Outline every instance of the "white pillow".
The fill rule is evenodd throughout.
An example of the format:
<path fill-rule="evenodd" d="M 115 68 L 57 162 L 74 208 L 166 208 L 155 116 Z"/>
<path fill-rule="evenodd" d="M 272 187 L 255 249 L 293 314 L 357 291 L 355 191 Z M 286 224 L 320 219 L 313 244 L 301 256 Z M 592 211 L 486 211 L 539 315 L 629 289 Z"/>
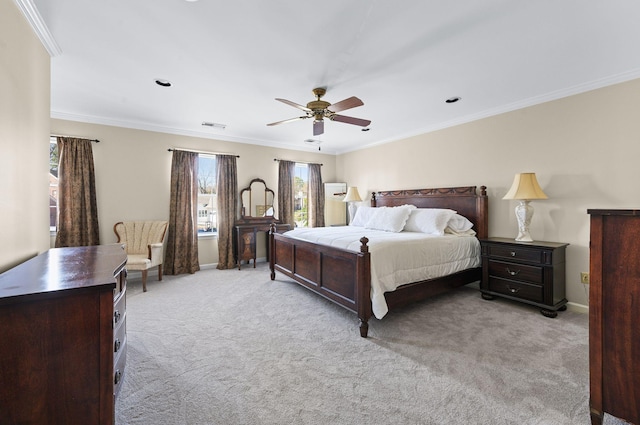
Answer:
<path fill-rule="evenodd" d="M 456 211 L 448 209 L 428 208 L 419 208 L 412 211 L 405 225 L 404 231 L 420 232 L 429 234 L 442 236 L 449 221 Z"/>
<path fill-rule="evenodd" d="M 373 213 L 367 222 L 365 228 L 377 230 L 381 230 L 391 232 L 401 232 L 403 229 L 412 210 L 413 210 L 417 207 L 410 205 L 402 205 L 404 206 L 388 207 L 383 207 L 373 208 Z"/>
<path fill-rule="evenodd" d="M 454 230 L 449 227 L 445 227 L 445 234 L 449 234 L 457 236 L 475 236 L 476 234 L 475 230 L 470 229 L 465 231 L 459 232 Z"/>
<path fill-rule="evenodd" d="M 467 218 L 461 215 L 456 213 L 450 219 L 446 228 L 450 228 L 453 232 L 458 233 L 462 233 L 472 229 L 473 225 Z"/>
<path fill-rule="evenodd" d="M 357 209 L 353 221 L 348 225 L 353 226 L 364 227 L 373 213 L 376 208 L 365 206 L 359 206 Z"/>

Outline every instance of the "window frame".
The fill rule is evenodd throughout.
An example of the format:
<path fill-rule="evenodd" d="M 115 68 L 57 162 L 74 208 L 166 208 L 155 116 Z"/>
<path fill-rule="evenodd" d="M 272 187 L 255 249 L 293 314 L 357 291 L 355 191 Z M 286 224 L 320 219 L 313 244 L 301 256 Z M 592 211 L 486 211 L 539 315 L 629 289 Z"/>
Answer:
<path fill-rule="evenodd" d="M 197 178 L 198 186 L 198 193 L 196 219 L 196 231 L 198 238 L 217 237 L 218 234 L 217 223 L 217 164 L 216 155 L 212 154 L 198 153 L 198 174 Z M 203 176 L 200 174 L 203 169 L 201 161 L 202 158 L 213 159 L 213 167 L 207 171 L 210 173 L 206 176 L 205 182 L 203 182 Z M 203 188 L 209 184 L 208 179 L 214 179 L 211 183 L 211 193 L 202 192 Z M 207 208 L 210 203 L 212 208 Z"/>
<path fill-rule="evenodd" d="M 294 217 L 295 226 L 304 228 L 309 227 L 308 213 L 309 197 L 308 185 L 309 181 L 308 174 L 308 164 L 295 162 L 294 183 L 293 182 L 294 191 L 294 201 L 293 203 L 294 209 L 293 213 Z M 303 225 L 299 225 L 300 222 Z"/>

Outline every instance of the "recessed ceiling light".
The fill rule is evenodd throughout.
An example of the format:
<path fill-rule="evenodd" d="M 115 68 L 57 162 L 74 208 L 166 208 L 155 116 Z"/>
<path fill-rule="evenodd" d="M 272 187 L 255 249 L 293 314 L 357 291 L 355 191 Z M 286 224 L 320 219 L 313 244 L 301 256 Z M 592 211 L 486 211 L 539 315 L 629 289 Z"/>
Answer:
<path fill-rule="evenodd" d="M 449 103 L 454 103 L 459 101 L 460 99 L 461 101 L 461 97 L 457 96 L 449 98 L 444 102 Z"/>
<path fill-rule="evenodd" d="M 158 85 L 164 87 L 171 87 L 172 85 L 172 83 L 170 81 L 161 79 L 156 79 L 155 82 Z"/>

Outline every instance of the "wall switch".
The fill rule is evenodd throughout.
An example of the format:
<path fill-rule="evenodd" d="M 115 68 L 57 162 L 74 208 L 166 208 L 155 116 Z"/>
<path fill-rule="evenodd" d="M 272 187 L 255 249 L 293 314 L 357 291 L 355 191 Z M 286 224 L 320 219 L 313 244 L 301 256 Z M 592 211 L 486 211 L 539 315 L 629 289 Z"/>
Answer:
<path fill-rule="evenodd" d="M 581 272 L 580 275 L 580 279 L 581 283 L 585 284 L 589 284 L 589 273 L 583 272 Z"/>

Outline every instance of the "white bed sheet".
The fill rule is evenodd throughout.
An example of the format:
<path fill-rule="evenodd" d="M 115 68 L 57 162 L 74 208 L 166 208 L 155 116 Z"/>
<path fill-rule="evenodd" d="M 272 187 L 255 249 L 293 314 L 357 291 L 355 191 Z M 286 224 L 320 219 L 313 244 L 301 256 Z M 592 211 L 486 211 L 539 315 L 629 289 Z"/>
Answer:
<path fill-rule="evenodd" d="M 369 240 L 368 244 L 371 260 L 371 290 L 372 312 L 377 319 L 383 318 L 389 310 L 383 293 L 391 291 L 404 284 L 443 276 L 467 269 L 480 266 L 480 245 L 476 236 L 460 236 L 447 234 L 442 237 L 415 232 L 401 232 L 397 233 L 374 230 L 353 226 L 337 226 L 339 227 L 299 228 L 284 233 L 289 237 L 360 252 L 360 238 L 366 236 Z"/>

